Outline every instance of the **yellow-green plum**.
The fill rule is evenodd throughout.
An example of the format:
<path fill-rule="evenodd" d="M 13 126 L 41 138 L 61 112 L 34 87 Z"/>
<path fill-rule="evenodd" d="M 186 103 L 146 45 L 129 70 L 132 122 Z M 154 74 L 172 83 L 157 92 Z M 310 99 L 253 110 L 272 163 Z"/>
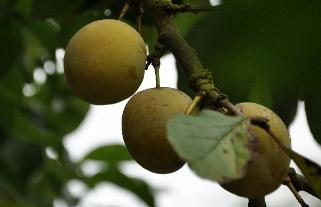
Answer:
<path fill-rule="evenodd" d="M 223 188 L 237 195 L 249 198 L 257 198 L 262 197 L 276 190 L 283 182 L 288 173 L 290 161 L 289 157 L 285 154 L 275 141 L 264 130 L 257 126 L 250 125 L 249 130 L 253 136 L 257 138 L 258 144 L 257 154 L 249 164 L 246 174 L 243 178 L 221 185 Z M 287 128 L 281 119 L 271 110 L 266 107 L 255 103 L 246 102 L 235 105 L 244 115 L 251 117 L 258 116 L 267 118 L 271 130 L 281 143 L 288 147 L 291 147 L 290 137 Z"/>
<path fill-rule="evenodd" d="M 107 19 L 92 22 L 84 26 L 72 37 L 67 46 L 64 59 L 64 64 L 65 76 L 70 87 L 75 94 L 88 103 L 100 105 L 117 103 L 125 99 L 134 94 L 143 80 L 146 57 L 146 49 L 144 41 L 137 31 L 127 24 L 122 21 Z"/>
<path fill-rule="evenodd" d="M 125 107 L 122 118 L 122 130 L 124 142 L 133 158 L 144 168 L 155 173 L 171 173 L 181 168 L 185 163 L 176 153 L 167 140 L 166 129 L 166 124 L 168 120 L 174 117 L 177 112 L 184 112 L 192 102 L 191 98 L 180 90 L 170 88 L 162 87 L 160 88 L 153 88 L 142 91 L 134 95 L 129 101 Z"/>

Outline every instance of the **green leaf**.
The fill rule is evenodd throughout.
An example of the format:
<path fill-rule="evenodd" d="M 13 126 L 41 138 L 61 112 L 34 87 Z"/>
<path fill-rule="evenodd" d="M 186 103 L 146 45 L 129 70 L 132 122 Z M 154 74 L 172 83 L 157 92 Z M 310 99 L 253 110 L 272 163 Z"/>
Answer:
<path fill-rule="evenodd" d="M 29 28 L 24 28 L 21 33 L 21 37 L 23 40 L 23 53 L 21 59 L 20 57 L 21 64 L 20 62 L 21 66 L 20 71 L 23 67 L 23 71 L 20 73 L 24 72 L 24 75 L 27 71 L 28 75 L 26 78 L 28 83 L 32 82 L 33 78 L 33 72 L 36 67 L 42 65 L 42 63 L 41 58 L 48 59 L 50 56 L 49 52 L 50 53 L 33 33 L 31 32 L 29 27 L 27 26 Z"/>
<path fill-rule="evenodd" d="M 69 1 L 59 0 L 54 1 L 48 0 L 34 0 L 32 6 L 31 14 L 33 17 L 40 18 L 50 18 L 62 16 L 73 12 L 81 5 L 84 0 L 67 0 Z"/>
<path fill-rule="evenodd" d="M 70 16 L 64 17 L 66 18 L 59 19 L 59 24 L 61 27 L 61 29 L 58 36 L 59 43 L 64 49 L 67 45 L 67 44 L 73 35 L 82 27 L 91 22 L 98 19 L 94 16 L 92 11 L 88 10 L 86 10 L 82 13 L 81 13 Z"/>
<path fill-rule="evenodd" d="M 21 103 L 21 102 L 23 95 L 22 93 L 23 83 L 22 75 L 18 67 L 14 67 L 3 76 L 0 82 L 0 104 L 1 102 L 0 112 L 1 116 L 0 117 L 0 128 L 2 127 L 4 131 L 11 127 L 14 121 L 14 115 L 17 108 Z"/>
<path fill-rule="evenodd" d="M 78 201 L 74 198 L 66 188 L 66 184 L 67 184 L 69 180 L 79 178 L 76 172 L 78 170 L 74 164 L 70 162 L 67 154 L 60 154 L 57 159 L 53 159 L 47 158 L 42 166 L 42 168 L 37 170 L 28 180 L 28 183 L 26 187 L 26 193 L 29 200 L 33 202 L 37 206 L 52 206 L 53 201 L 58 197 L 64 199 L 69 203 L 71 202 L 70 206 L 76 206 L 74 202 Z"/>
<path fill-rule="evenodd" d="M 321 95 L 317 95 L 317 94 L 314 96 L 306 99 L 305 103 L 305 107 L 307 118 L 307 122 L 308 120 L 309 127 L 313 135 L 315 140 L 320 144 L 321 144 L 321 101 Z"/>
<path fill-rule="evenodd" d="M 149 187 L 147 183 L 142 180 L 134 178 L 131 178 L 125 175 L 115 168 L 110 168 L 106 171 L 101 173 L 99 173 L 92 177 L 87 180 L 87 184 L 91 187 L 93 187 L 97 184 L 101 182 L 110 182 L 115 184 L 133 193 L 147 204 L 148 206 L 153 207 L 155 206 L 155 202 L 152 189 Z"/>
<path fill-rule="evenodd" d="M 314 190 L 317 194 L 320 199 L 321 199 L 321 166 L 297 153 L 289 149 L 288 148 L 288 153 L 289 155 L 298 166 L 307 180 L 310 185 Z"/>
<path fill-rule="evenodd" d="M 147 44 L 149 49 L 149 53 L 153 53 L 155 49 L 155 46 L 157 42 L 157 32 L 155 27 L 154 26 L 146 25 L 142 25 L 142 32 L 141 34 L 143 38 L 145 43 Z"/>
<path fill-rule="evenodd" d="M 67 85 L 65 78 L 62 74 L 56 74 L 48 76 L 47 80 L 45 84 L 41 86 L 37 94 L 32 97 L 26 99 L 25 103 L 28 108 L 32 113 L 37 115 L 39 120 L 41 120 L 43 127 L 47 130 L 58 136 L 63 136 L 66 134 L 71 132 L 77 128 L 84 118 L 89 108 L 89 104 L 81 100 L 73 94 Z"/>
<path fill-rule="evenodd" d="M 52 20 L 35 20 L 30 22 L 28 26 L 28 28 L 41 44 L 48 52 L 49 53 L 51 58 L 55 58 L 54 53 L 55 55 L 55 50 L 59 47 L 57 37 L 58 32 L 60 28 L 59 27 L 58 23 L 51 19 Z"/>
<path fill-rule="evenodd" d="M 14 11 L 15 11 L 21 14 L 21 15 L 28 16 L 29 16 L 29 15 L 31 11 L 32 1 L 34 0 L 17 0 L 16 2 L 15 0 Z"/>
<path fill-rule="evenodd" d="M 83 120 L 89 109 L 89 104 L 81 100 L 77 97 L 65 97 L 64 101 L 58 98 L 54 99 L 51 103 L 50 109 L 49 109 L 47 114 L 42 114 L 45 116 L 47 120 L 50 125 L 50 129 L 54 131 L 58 134 L 60 135 L 64 135 L 73 131 L 78 128 L 78 127 L 81 123 Z M 60 111 L 54 108 L 57 107 L 57 109 L 61 103 L 63 109 Z M 64 122 L 60 121 L 64 119 Z"/>
<path fill-rule="evenodd" d="M 205 11 L 207 12 L 202 12 L 195 14 L 190 12 L 182 13 L 178 13 L 174 18 L 175 23 L 179 29 L 182 34 L 185 35 L 189 29 L 193 29 L 193 25 L 199 20 L 210 13 L 215 11 Z M 189 4 L 192 6 L 197 6 L 195 7 L 202 6 L 206 6 L 210 7 L 210 5 L 209 1 L 199 0 L 184 0 L 180 3 L 183 4 Z"/>
<path fill-rule="evenodd" d="M 63 179 L 61 179 L 59 174 L 54 174 L 58 171 L 62 171 L 63 166 L 59 165 L 55 166 L 51 163 L 56 162 L 51 160 L 47 160 L 47 162 L 43 167 L 43 168 L 34 173 L 28 181 L 29 181 L 26 191 L 27 191 L 27 195 L 30 201 L 31 201 L 38 206 L 51 206 L 55 198 L 57 198 L 61 192 L 63 186 L 67 180 Z M 56 170 L 52 171 L 48 168 L 55 168 Z M 53 165 L 54 166 L 49 166 L 49 165 Z"/>
<path fill-rule="evenodd" d="M 7 201 L 8 202 L 4 201 L 0 201 L 0 206 L 11 207 L 33 207 L 35 206 L 30 203 L 26 203 L 26 201 L 16 201 L 18 202 L 12 201 L 13 202 Z"/>
<path fill-rule="evenodd" d="M 6 72 L 12 69 L 13 64 L 15 64 L 19 57 L 21 53 L 21 49 L 22 49 L 20 33 L 19 29 L 19 25 L 18 25 L 10 19 L 2 18 L 0 18 L 0 48 L 2 48 L 0 51 L 1 60 L 0 79 L 4 76 Z"/>
<path fill-rule="evenodd" d="M 321 93 L 321 83 L 320 85 L 321 79 L 320 75 L 321 73 L 321 61 L 319 58 L 317 62 L 312 63 L 311 68 L 312 70 L 307 74 L 305 74 L 305 86 L 304 91 L 305 109 L 308 123 L 315 140 L 320 144 L 321 144 Z"/>
<path fill-rule="evenodd" d="M 187 161 L 189 165 L 199 176 L 216 181 L 220 183 L 226 182 L 232 179 L 237 179 L 244 176 L 246 166 L 251 158 L 251 155 L 249 147 L 250 145 L 247 133 L 247 127 L 249 124 L 249 119 L 243 116 L 230 117 L 214 111 L 208 110 L 202 110 L 198 117 L 181 114 L 177 114 L 175 118 L 169 121 L 167 127 L 168 139 L 180 157 Z"/>
<path fill-rule="evenodd" d="M 106 163 L 115 164 L 119 163 L 121 161 L 125 161 L 132 160 L 132 158 L 128 152 L 127 148 L 125 146 L 118 144 L 114 144 L 112 145 L 108 145 L 97 148 L 92 151 L 84 157 L 83 161 L 88 160 L 92 160 L 105 161 Z"/>
<path fill-rule="evenodd" d="M 11 181 L 17 180 L 18 182 L 13 183 L 19 183 L 18 190 L 23 191 L 22 187 L 25 183 L 30 175 L 42 165 L 44 160 L 43 149 L 37 144 L 30 142 L 23 141 L 17 140 L 11 138 L 6 141 L 1 151 L 1 155 L 0 160 L 1 158 L 5 164 L 6 162 L 6 169 L 11 173 L 9 176 L 8 172 L 5 172 L 7 176 L 5 180 L 13 182 Z"/>
<path fill-rule="evenodd" d="M 193 25 L 199 20 L 206 16 L 210 13 L 215 12 L 214 10 L 212 11 L 200 12 L 196 14 L 190 12 L 182 13 L 178 13 L 174 18 L 175 23 L 181 33 L 184 35 L 191 29 L 193 29 Z M 182 3 L 185 4 L 187 3 L 193 6 L 206 6 L 211 7 L 209 3 L 209 1 L 199 0 L 186 0 Z M 212 7 L 213 9 L 215 8 L 213 7 Z"/>
<path fill-rule="evenodd" d="M 2 158 L 2 154 L 1 156 L 0 161 L 0 168 L 2 169 L 0 172 L 0 200 L 14 200 L 18 198 L 19 197 L 18 192 L 21 187 L 20 182 L 20 181 L 11 170 Z"/>
<path fill-rule="evenodd" d="M 215 11 L 210 11 L 206 12 L 201 12 L 196 14 L 188 12 L 186 13 L 178 13 L 174 18 L 175 23 L 179 29 L 180 32 L 184 35 L 191 29 L 193 29 L 193 26 L 197 21 L 206 16 L 210 13 Z M 184 0 L 183 3 L 184 4 L 189 4 L 193 6 L 206 6 L 210 7 L 210 5 L 209 1 L 199 0 Z"/>
<path fill-rule="evenodd" d="M 223 1 L 218 8 L 218 12 L 212 12 L 200 19 L 187 34 L 187 40 L 196 50 L 205 68 L 209 68 L 213 75 L 215 84 L 220 90 L 228 95 L 231 101 L 236 102 L 254 101 L 267 106 L 280 115 L 287 124 L 293 119 L 296 109 L 296 102 L 301 96 L 304 76 L 314 71 L 317 67 L 311 67 L 311 62 L 320 62 L 314 66 L 320 67 L 321 43 L 321 12 L 321 2 L 314 0 L 307 2 L 286 0 L 281 3 L 275 0 L 269 1 Z M 179 76 L 179 88 L 186 90 L 188 84 L 180 71 Z M 314 77 L 320 81 L 320 73 Z"/>
<path fill-rule="evenodd" d="M 180 32 L 184 35 L 186 34 L 189 29 L 191 29 L 194 24 L 195 23 L 200 19 L 206 15 L 208 15 L 204 13 L 196 14 L 186 13 L 184 14 L 180 14 L 176 15 L 174 19 L 176 24 L 179 29 Z"/>
<path fill-rule="evenodd" d="M 58 137 L 53 134 L 53 133 L 42 126 L 39 125 L 35 123 L 33 119 L 32 119 L 27 116 L 22 112 L 17 111 L 14 116 L 14 124 L 10 130 L 11 135 L 17 139 L 29 141 L 39 143 L 45 146 L 51 146 L 56 149 L 60 149 L 62 144 L 61 140 L 62 138 L 63 137 Z"/>
<path fill-rule="evenodd" d="M 193 5 L 200 6 L 200 5 L 204 6 L 206 5 L 210 5 L 210 1 L 208 0 L 203 1 L 205 0 L 183 0 L 182 2 L 183 4 L 186 3 Z"/>

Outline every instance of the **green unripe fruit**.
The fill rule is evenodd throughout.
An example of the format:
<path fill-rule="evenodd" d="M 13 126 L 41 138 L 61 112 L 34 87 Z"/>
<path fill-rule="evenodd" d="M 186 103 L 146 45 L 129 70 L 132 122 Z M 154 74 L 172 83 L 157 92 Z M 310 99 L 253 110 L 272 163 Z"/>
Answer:
<path fill-rule="evenodd" d="M 192 102 L 191 98 L 184 93 L 176 89 L 170 88 L 152 88 L 139 92 L 132 97 L 127 104 L 124 110 L 122 118 L 122 131 L 125 144 L 133 158 L 144 168 L 155 173 L 171 173 L 181 168 L 185 162 L 181 160 L 169 143 L 167 139 L 166 130 L 166 124 L 168 120 L 174 117 L 177 112 L 184 112 Z"/>
<path fill-rule="evenodd" d="M 289 157 L 285 154 L 275 141 L 262 129 L 257 126 L 251 125 L 249 128 L 250 132 L 258 139 L 258 154 L 249 165 L 246 173 L 244 177 L 226 184 L 223 184 L 222 187 L 231 192 L 237 195 L 249 198 L 257 198 L 262 197 L 276 190 L 283 182 L 288 173 L 290 161 Z M 258 116 L 267 118 L 269 121 L 268 123 L 273 134 L 278 138 L 281 143 L 290 148 L 291 144 L 289 133 L 283 121 L 271 110 L 261 105 L 254 103 L 240 103 L 235 106 L 240 109 L 243 114 L 250 117 Z"/>
<path fill-rule="evenodd" d="M 105 104 L 111 104 L 119 102 L 131 96 L 138 88 L 143 80 L 144 74 L 146 55 L 146 50 L 144 41 L 137 31 L 130 26 L 123 22 L 116 20 L 106 19 L 92 22 L 86 25 L 82 28 L 72 37 L 67 46 L 64 61 L 65 76 L 73 92 L 81 98 L 89 103 L 98 105 Z"/>

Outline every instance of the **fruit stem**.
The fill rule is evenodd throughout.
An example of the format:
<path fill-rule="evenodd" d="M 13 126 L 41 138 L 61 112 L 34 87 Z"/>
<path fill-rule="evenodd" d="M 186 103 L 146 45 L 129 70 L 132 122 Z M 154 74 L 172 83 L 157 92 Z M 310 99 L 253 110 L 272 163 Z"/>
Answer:
<path fill-rule="evenodd" d="M 293 194 L 302 207 L 309 207 L 309 205 L 305 203 L 305 202 L 299 194 L 293 185 L 289 176 L 287 178 L 286 176 L 286 180 L 285 178 L 284 184 L 287 185 L 287 186 Z"/>
<path fill-rule="evenodd" d="M 249 199 L 248 206 L 249 207 L 266 207 L 266 205 L 265 198 L 263 197 L 261 198 Z"/>
<path fill-rule="evenodd" d="M 128 11 L 130 6 L 128 1 L 126 1 L 126 2 L 121 10 L 120 14 L 118 18 L 118 20 L 122 20 L 124 16 L 127 12 Z"/>
<path fill-rule="evenodd" d="M 156 88 L 160 88 L 160 76 L 159 69 L 160 71 L 160 66 L 154 66 L 155 72 L 156 84 Z"/>
<path fill-rule="evenodd" d="M 185 112 L 185 114 L 190 115 L 192 111 L 195 107 L 200 101 L 204 96 L 201 94 L 197 95 L 196 95 L 193 100 L 192 102 L 188 107 Z"/>

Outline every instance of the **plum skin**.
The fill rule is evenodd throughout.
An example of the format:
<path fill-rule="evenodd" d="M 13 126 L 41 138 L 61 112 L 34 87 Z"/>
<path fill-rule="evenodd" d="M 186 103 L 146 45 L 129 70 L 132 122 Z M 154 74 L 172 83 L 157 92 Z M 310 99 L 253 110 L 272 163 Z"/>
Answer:
<path fill-rule="evenodd" d="M 82 99 L 89 103 L 98 105 L 107 104 L 111 104 L 119 102 L 129 97 L 137 90 L 143 79 L 146 59 L 146 47 L 144 41 L 137 31 L 127 24 L 117 20 L 106 19 L 94 21 L 81 28 L 70 40 L 66 48 L 64 59 L 64 67 L 66 79 L 72 91 Z"/>
<path fill-rule="evenodd" d="M 153 88 L 142 91 L 134 95 L 127 104 L 124 110 L 122 118 L 122 130 L 124 142 L 133 158 L 144 168 L 152 172 L 162 174 L 175 172 L 183 166 L 185 162 L 178 156 L 167 140 L 166 129 L 166 124 L 168 120 L 174 117 L 177 112 L 184 112 L 192 101 L 192 99 L 184 93 L 176 89 L 163 87 L 159 88 Z"/>
<path fill-rule="evenodd" d="M 257 126 L 250 125 L 249 130 L 258 140 L 258 155 L 249 163 L 247 171 L 243 178 L 221 185 L 222 187 L 232 193 L 243 197 L 252 198 L 260 198 L 276 190 L 283 182 L 288 173 L 290 161 L 290 159 L 270 136 L 262 129 Z M 259 104 L 248 102 L 235 105 L 247 117 L 259 116 L 267 118 L 271 130 L 284 145 L 290 148 L 291 144 L 290 136 L 286 126 L 280 118 L 271 110 Z"/>

